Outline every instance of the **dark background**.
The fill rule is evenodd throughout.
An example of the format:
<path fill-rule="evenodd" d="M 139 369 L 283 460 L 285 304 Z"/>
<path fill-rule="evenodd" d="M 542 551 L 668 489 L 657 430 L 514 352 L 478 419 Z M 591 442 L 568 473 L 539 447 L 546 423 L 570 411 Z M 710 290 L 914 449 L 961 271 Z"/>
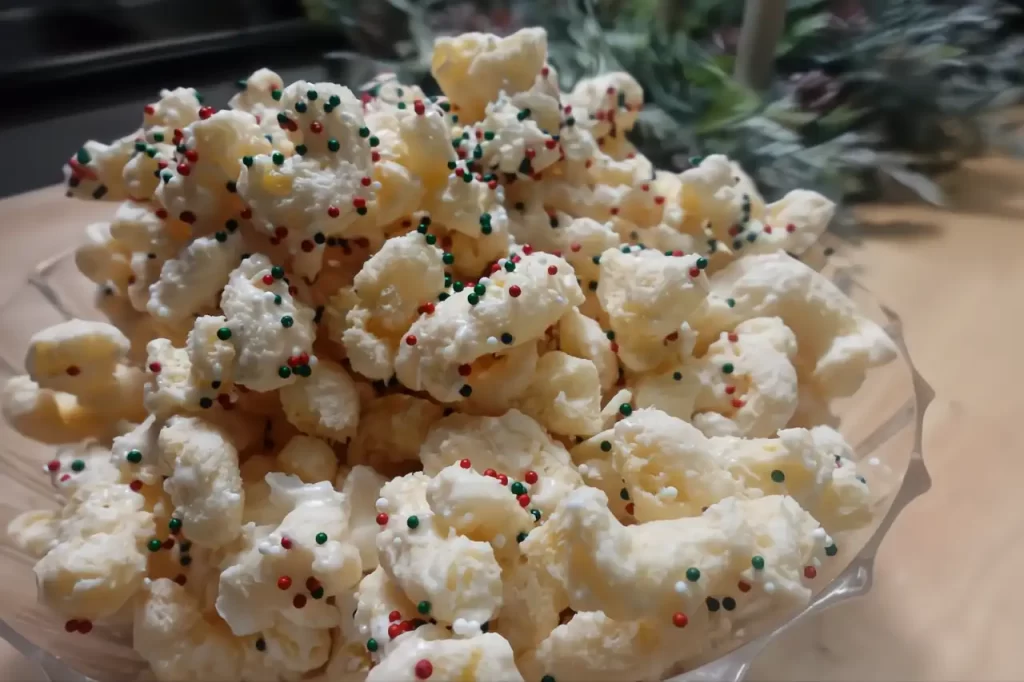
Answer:
<path fill-rule="evenodd" d="M 299 78 L 314 80 L 325 78 L 323 53 L 345 47 L 343 38 L 335 31 L 311 24 L 304 18 L 300 0 L 0 0 L 0 87 L 4 104 L 0 111 L 0 154 L 10 162 L 0 174 L 0 197 L 60 182 L 63 161 L 88 138 L 106 142 L 134 131 L 142 121 L 142 106 L 157 99 L 161 87 L 191 86 L 199 89 L 210 104 L 222 107 L 234 91 L 234 81 L 263 66 L 279 71 L 286 83 Z"/>

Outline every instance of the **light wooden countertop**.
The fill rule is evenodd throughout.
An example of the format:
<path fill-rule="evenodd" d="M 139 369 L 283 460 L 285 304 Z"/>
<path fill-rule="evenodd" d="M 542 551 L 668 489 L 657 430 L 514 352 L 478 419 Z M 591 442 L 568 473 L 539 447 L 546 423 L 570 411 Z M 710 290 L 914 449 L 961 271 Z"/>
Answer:
<path fill-rule="evenodd" d="M 1024 592 L 1018 580 L 1024 566 L 1024 496 L 1018 476 L 1024 476 L 1024 428 L 1016 429 L 1016 419 L 1024 419 L 1024 368 L 1017 334 L 1024 334 L 1024 164 L 995 158 L 972 163 L 946 181 L 954 209 L 943 211 L 917 206 L 872 206 L 862 209 L 864 239 L 848 253 L 864 269 L 859 278 L 903 318 L 908 346 L 916 365 L 938 395 L 926 415 L 924 453 L 933 481 L 932 489 L 903 512 L 880 549 L 874 588 L 866 598 L 843 604 L 800 626 L 770 648 L 754 669 L 756 679 L 903 680 L 1024 680 Z M 58 187 L 0 200 L 3 241 L 0 251 L 0 291 L 9 291 L 23 281 L 30 266 L 81 238 L 83 225 L 111 214 L 112 204 L 65 203 Z M 0 679 L 26 679 L 16 653 L 0 645 Z"/>

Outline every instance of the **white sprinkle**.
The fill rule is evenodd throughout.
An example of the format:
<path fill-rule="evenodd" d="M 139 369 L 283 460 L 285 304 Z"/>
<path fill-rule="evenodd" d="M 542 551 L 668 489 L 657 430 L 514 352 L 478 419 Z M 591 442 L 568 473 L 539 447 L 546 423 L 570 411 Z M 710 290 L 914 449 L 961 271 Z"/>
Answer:
<path fill-rule="evenodd" d="M 402 537 L 398 535 L 394 535 L 396 536 L 393 539 L 393 545 L 397 547 L 400 547 L 403 543 Z"/>
<path fill-rule="evenodd" d="M 871 457 L 868 461 L 869 464 L 873 466 L 878 466 L 881 462 L 879 458 L 877 457 Z"/>
<path fill-rule="evenodd" d="M 369 630 L 368 626 L 364 624 L 363 624 L 359 626 L 359 630 L 360 634 L 364 634 L 362 635 L 368 634 Z"/>
<path fill-rule="evenodd" d="M 659 490 L 658 497 L 670 500 L 675 500 L 678 494 L 678 490 L 673 486 L 667 486 Z"/>
<path fill-rule="evenodd" d="M 771 594 L 775 592 L 776 588 L 775 584 L 772 582 L 765 582 L 763 588 L 766 593 Z"/>
<path fill-rule="evenodd" d="M 683 581 L 677 581 L 674 586 L 675 592 L 680 595 L 686 595 L 689 591 L 687 584 Z"/>
<path fill-rule="evenodd" d="M 587 464 L 579 464 L 578 467 L 578 473 L 582 476 L 587 477 L 589 473 L 590 469 Z"/>
<path fill-rule="evenodd" d="M 490 346 L 497 346 L 498 344 L 498 338 L 492 336 L 487 338 L 487 345 Z"/>
<path fill-rule="evenodd" d="M 502 534 L 498 534 L 492 539 L 492 543 L 494 547 L 498 549 L 502 549 L 506 544 L 506 537 Z"/>
<path fill-rule="evenodd" d="M 375 507 L 378 512 L 386 512 L 389 507 L 389 501 L 385 498 L 381 497 L 376 500 Z"/>
<path fill-rule="evenodd" d="M 819 527 L 814 529 L 811 533 L 811 537 L 815 539 L 820 539 L 824 538 L 826 534 L 823 528 Z"/>
<path fill-rule="evenodd" d="M 490 278 L 486 277 L 483 277 L 479 278 L 478 283 L 484 285 L 485 287 L 491 284 L 492 280 Z"/>

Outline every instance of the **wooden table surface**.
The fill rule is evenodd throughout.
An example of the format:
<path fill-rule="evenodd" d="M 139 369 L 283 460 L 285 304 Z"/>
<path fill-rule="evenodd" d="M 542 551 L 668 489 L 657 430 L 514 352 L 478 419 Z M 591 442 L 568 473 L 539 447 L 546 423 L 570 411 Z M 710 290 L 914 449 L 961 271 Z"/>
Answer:
<path fill-rule="evenodd" d="M 1024 680 L 1024 590 L 1018 581 L 1024 569 L 1024 494 L 1019 476 L 1024 476 L 1024 429 L 1015 429 L 1016 419 L 1024 420 L 1024 370 L 1018 336 L 1024 329 L 1024 165 L 999 158 L 974 161 L 944 182 L 951 195 L 951 211 L 913 206 L 873 206 L 862 209 L 863 238 L 849 253 L 864 268 L 860 279 L 903 318 L 910 354 L 938 395 L 926 415 L 924 453 L 933 481 L 932 489 L 903 512 L 880 549 L 874 588 L 866 598 L 843 604 L 799 627 L 769 649 L 753 670 L 756 680 Z M 84 224 L 109 216 L 113 205 L 65 201 L 58 187 L 0 200 L 3 242 L 0 252 L 0 291 L 9 291 L 23 281 L 30 265 L 81 239 Z M 16 653 L 0 643 L 0 680 L 32 679 Z"/>

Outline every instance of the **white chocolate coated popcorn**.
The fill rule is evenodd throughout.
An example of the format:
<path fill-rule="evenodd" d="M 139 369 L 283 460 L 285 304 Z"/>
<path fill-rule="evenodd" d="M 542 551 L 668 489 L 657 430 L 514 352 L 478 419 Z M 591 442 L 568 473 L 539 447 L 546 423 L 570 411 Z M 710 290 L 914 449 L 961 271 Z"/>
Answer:
<path fill-rule="evenodd" d="M 66 162 L 69 195 L 121 201 L 112 220 L 88 226 L 74 259 L 111 324 L 70 320 L 33 335 L 22 374 L 7 380 L 2 414 L 20 435 L 63 446 L 44 467 L 62 508 L 22 513 L 8 526 L 14 547 L 35 559 L 40 600 L 64 615 L 68 634 L 133 623 L 133 645 L 160 681 L 295 682 L 658 680 L 691 669 L 807 603 L 817 574 L 839 550 L 829 534 L 864 528 L 887 491 L 874 489 L 839 430 L 830 401 L 853 394 L 869 368 L 895 357 L 894 344 L 826 279 L 790 257 L 811 247 L 835 212 L 828 198 L 799 188 L 768 204 L 743 169 L 722 154 L 694 160 L 684 172 L 656 168 L 628 139 L 646 97 L 634 77 L 617 71 L 567 84 L 549 63 L 545 31 L 526 28 L 506 37 L 476 33 L 440 39 L 429 62 L 441 97 L 384 73 L 357 89 L 254 71 L 220 112 L 189 87 L 166 90 L 141 112 L 139 130 L 110 144 L 89 141 Z"/>

